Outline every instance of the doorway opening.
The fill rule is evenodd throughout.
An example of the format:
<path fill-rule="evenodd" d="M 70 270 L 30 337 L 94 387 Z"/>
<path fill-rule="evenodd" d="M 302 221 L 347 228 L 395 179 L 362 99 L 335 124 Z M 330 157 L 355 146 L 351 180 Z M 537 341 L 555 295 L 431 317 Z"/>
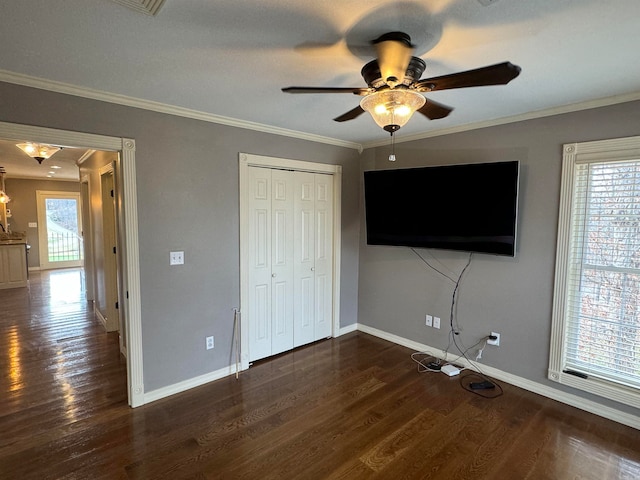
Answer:
<path fill-rule="evenodd" d="M 114 137 L 0 122 L 0 138 L 20 142 L 28 141 L 109 152 L 116 152 L 118 157 L 113 170 L 119 180 L 115 185 L 117 200 L 118 243 L 123 253 L 120 257 L 118 280 L 121 286 L 119 304 L 121 313 L 126 320 L 124 324 L 126 332 L 127 344 L 126 368 L 127 374 L 127 393 L 129 405 L 135 407 L 145 404 L 144 395 L 142 355 L 139 258 L 135 169 L 135 142 L 131 139 Z"/>

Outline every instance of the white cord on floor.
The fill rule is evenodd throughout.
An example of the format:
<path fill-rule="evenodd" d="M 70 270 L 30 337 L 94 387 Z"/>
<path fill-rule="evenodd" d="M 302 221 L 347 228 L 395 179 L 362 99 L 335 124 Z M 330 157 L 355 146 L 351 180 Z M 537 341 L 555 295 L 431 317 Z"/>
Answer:
<path fill-rule="evenodd" d="M 430 352 L 424 351 L 426 352 L 415 352 L 411 354 L 411 359 L 418 364 L 418 373 L 429 372 L 438 372 L 441 370 L 430 368 L 428 365 L 431 363 L 435 363 L 440 364 L 440 360 L 436 357 Z M 423 356 L 423 358 L 418 358 L 419 356 Z"/>

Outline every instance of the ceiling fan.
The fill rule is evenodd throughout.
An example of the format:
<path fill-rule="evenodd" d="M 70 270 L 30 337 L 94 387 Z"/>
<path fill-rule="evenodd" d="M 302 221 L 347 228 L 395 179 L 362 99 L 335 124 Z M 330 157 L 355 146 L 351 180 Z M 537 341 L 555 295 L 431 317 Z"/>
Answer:
<path fill-rule="evenodd" d="M 372 41 L 378 57 L 364 65 L 360 73 L 369 87 L 314 87 L 294 86 L 283 88 L 283 92 L 295 94 L 324 93 L 351 93 L 363 97 L 360 105 L 333 119 L 338 122 L 342 122 L 354 119 L 366 111 L 370 113 L 376 123 L 391 135 L 405 124 L 416 110 L 431 120 L 445 118 L 454 108 L 424 98 L 422 93 L 440 90 L 506 84 L 518 76 L 521 70 L 519 66 L 506 62 L 461 72 L 419 80 L 426 67 L 426 63 L 420 58 L 412 56 L 414 46 L 409 35 L 402 32 L 389 32 Z"/>

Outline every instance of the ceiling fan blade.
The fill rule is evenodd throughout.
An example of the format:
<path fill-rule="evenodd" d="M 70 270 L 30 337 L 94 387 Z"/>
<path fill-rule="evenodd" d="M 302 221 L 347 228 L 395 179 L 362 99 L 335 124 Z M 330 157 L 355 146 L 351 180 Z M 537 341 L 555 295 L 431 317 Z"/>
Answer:
<path fill-rule="evenodd" d="M 372 42 L 376 49 L 378 66 L 380 71 L 382 80 L 392 88 L 403 81 L 412 56 L 414 45 L 412 45 L 409 35 L 401 32 L 391 32 L 381 36 Z"/>
<path fill-rule="evenodd" d="M 416 110 L 431 120 L 440 119 L 445 117 L 449 115 L 454 108 L 427 99 L 426 103 L 420 109 Z"/>
<path fill-rule="evenodd" d="M 354 119 L 360 115 L 365 112 L 362 108 L 362 107 L 358 105 L 358 106 L 351 110 L 333 119 L 337 122 L 342 122 Z"/>
<path fill-rule="evenodd" d="M 299 94 L 306 94 L 313 93 L 317 94 L 328 93 L 352 93 L 356 95 L 366 95 L 372 92 L 369 88 L 353 87 L 314 87 L 294 86 L 283 88 L 282 87 L 282 91 L 286 93 Z"/>
<path fill-rule="evenodd" d="M 418 81 L 414 85 L 417 91 L 423 92 L 480 86 L 499 85 L 503 85 L 508 83 L 519 75 L 521 71 L 520 67 L 509 62 L 504 62 L 499 64 L 437 77 L 429 78 Z"/>

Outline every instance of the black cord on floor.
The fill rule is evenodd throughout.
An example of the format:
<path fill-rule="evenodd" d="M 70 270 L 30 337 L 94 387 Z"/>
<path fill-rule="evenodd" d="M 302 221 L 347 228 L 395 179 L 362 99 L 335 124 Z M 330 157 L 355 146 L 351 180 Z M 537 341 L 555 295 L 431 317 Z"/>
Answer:
<path fill-rule="evenodd" d="M 499 383 L 483 374 L 475 372 L 471 372 L 460 376 L 459 382 L 462 388 L 481 397 L 491 399 L 501 396 L 505 393 Z M 470 386 L 473 383 L 482 383 L 485 382 L 489 382 L 494 385 L 494 388 L 487 388 L 475 389 Z"/>

